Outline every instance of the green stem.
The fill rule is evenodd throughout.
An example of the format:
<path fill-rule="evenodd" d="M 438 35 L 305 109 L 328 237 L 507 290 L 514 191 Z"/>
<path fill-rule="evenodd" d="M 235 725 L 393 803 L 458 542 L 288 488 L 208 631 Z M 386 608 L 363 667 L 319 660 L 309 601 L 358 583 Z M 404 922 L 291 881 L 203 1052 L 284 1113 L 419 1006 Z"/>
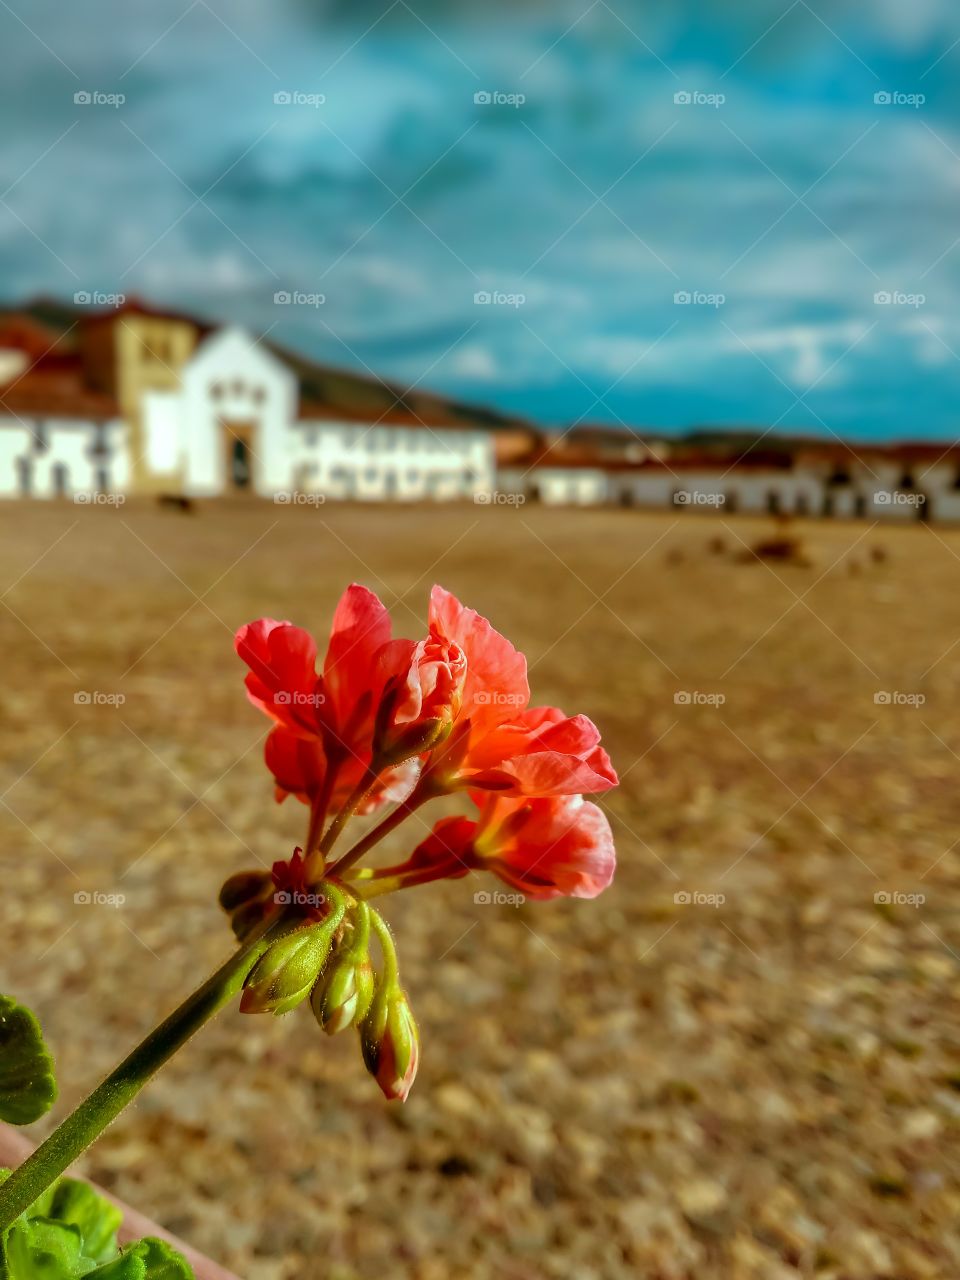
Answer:
<path fill-rule="evenodd" d="M 307 857 L 305 872 L 308 882 L 323 875 L 327 856 L 344 828 L 376 780 L 379 770 L 372 765 L 366 770 L 350 795 L 331 823 L 316 849 Z"/>
<path fill-rule="evenodd" d="M 350 882 L 356 894 L 365 902 L 374 897 L 412 887 L 421 886 L 447 876 L 447 872 L 434 866 L 419 870 L 413 870 L 401 875 L 360 877 Z"/>
<path fill-rule="evenodd" d="M 69 1115 L 36 1151 L 0 1185 L 0 1231 L 4 1230 L 50 1186 L 132 1101 L 154 1074 L 209 1020 L 240 991 L 251 968 L 286 922 L 275 919 L 265 922 L 258 933 L 248 941 L 140 1043 L 126 1059 Z"/>
<path fill-rule="evenodd" d="M 369 914 L 370 924 L 379 941 L 383 958 L 383 972 L 381 980 L 384 985 L 395 986 L 399 984 L 399 974 L 398 959 L 395 946 L 389 926 L 375 909 L 369 908 Z"/>
<path fill-rule="evenodd" d="M 353 846 L 333 866 L 330 871 L 340 877 L 367 852 L 404 821 L 419 807 L 434 796 L 434 792 L 430 790 L 422 790 L 418 787 L 407 799 L 401 803 L 374 828 Z"/>
<path fill-rule="evenodd" d="M 308 860 L 318 848 L 337 776 L 341 763 L 341 757 L 328 747 L 327 754 L 327 767 L 320 795 L 312 805 L 305 849 L 305 856 Z"/>

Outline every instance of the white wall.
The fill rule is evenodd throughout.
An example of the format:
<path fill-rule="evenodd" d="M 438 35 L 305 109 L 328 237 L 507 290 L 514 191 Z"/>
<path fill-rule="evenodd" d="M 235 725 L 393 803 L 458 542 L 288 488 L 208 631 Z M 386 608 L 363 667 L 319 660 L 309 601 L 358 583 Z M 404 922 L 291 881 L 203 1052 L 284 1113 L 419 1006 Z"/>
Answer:
<path fill-rule="evenodd" d="M 181 420 L 182 412 L 181 394 L 177 391 L 162 390 L 149 390 L 144 393 L 142 408 L 145 468 L 156 475 L 173 475 L 178 472 L 184 461 L 184 433 Z"/>
<path fill-rule="evenodd" d="M 0 421 L 0 497 L 20 497 L 20 482 L 17 458 L 29 456 L 33 437 L 30 424 L 23 420 L 12 417 L 2 417 Z"/>
<path fill-rule="evenodd" d="M 598 505 L 607 501 L 609 489 L 607 475 L 603 470 L 586 468 L 559 468 L 539 467 L 532 473 L 532 491 L 539 500 L 548 505 Z"/>
<path fill-rule="evenodd" d="M 295 422 L 298 390 L 295 376 L 283 363 L 241 329 L 222 330 L 206 340 L 183 369 L 179 411 L 181 449 L 184 461 L 184 490 L 192 496 L 218 496 L 230 489 L 222 422 L 249 423 L 253 428 L 251 462 L 253 491 L 264 497 L 290 486 L 293 455 L 291 425 Z"/>
<path fill-rule="evenodd" d="M 373 501 L 454 500 L 492 491 L 495 483 L 493 441 L 489 432 L 455 428 L 432 428 L 417 426 L 374 425 L 305 420 L 296 424 L 291 474 L 285 488 L 298 488 L 336 498 Z"/>
<path fill-rule="evenodd" d="M 124 493 L 129 485 L 130 465 L 127 427 L 120 419 L 101 423 L 83 419 L 49 418 L 22 420 L 0 418 L 0 497 L 23 497 L 21 461 L 26 462 L 29 479 L 28 495 L 37 498 L 69 497 L 99 493 Z"/>

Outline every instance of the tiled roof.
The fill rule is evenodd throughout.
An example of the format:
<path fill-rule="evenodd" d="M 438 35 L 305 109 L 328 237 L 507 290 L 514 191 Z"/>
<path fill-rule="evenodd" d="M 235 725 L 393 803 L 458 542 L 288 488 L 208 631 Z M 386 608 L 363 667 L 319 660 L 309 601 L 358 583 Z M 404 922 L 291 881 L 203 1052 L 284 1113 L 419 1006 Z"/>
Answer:
<path fill-rule="evenodd" d="M 119 407 L 113 398 L 92 390 L 84 384 L 74 371 L 42 372 L 38 368 L 12 380 L 6 387 L 0 387 L 0 416 L 74 418 L 88 420 L 107 420 L 120 416 Z"/>

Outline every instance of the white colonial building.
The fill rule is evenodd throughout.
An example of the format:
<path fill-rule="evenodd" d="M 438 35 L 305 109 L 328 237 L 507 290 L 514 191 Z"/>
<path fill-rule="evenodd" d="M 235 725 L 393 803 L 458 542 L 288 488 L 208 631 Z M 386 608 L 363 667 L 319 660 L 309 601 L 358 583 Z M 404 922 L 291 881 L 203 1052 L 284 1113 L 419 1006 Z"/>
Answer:
<path fill-rule="evenodd" d="M 22 324 L 0 341 L 0 411 L 0 496 L 75 497 L 82 501 L 87 494 L 141 492 L 209 498 L 248 493 L 283 503 L 307 495 L 368 501 L 468 499 L 491 492 L 496 484 L 493 431 L 394 408 L 362 415 L 305 398 L 298 375 L 280 356 L 240 328 L 189 332 L 190 321 L 138 308 L 87 322 L 80 345 L 68 354 L 44 353 L 31 360 L 40 337 Z"/>
<path fill-rule="evenodd" d="M 952 446 L 912 445 L 850 449 L 839 446 L 800 449 L 773 460 L 695 455 L 679 449 L 675 457 L 650 457 L 640 462 L 566 456 L 562 448 L 544 450 L 501 471 L 498 486 L 549 505 L 607 505 L 653 509 L 678 509 L 817 517 L 858 518 L 887 521 L 960 521 L 960 451 Z"/>

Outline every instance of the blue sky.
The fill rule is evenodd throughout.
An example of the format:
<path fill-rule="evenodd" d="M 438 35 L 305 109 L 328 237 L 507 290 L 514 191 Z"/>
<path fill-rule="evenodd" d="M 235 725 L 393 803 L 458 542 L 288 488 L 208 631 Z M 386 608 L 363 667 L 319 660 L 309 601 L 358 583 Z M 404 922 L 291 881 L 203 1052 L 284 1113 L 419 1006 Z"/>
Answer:
<path fill-rule="evenodd" d="M 106 0 L 66 7 L 54 0 L 11 0 L 0 8 L 3 200 L 0 204 L 0 295 L 7 299 L 90 290 L 134 294 L 241 322 L 321 358 L 564 424 L 580 419 L 677 429 L 700 423 L 757 424 L 862 438 L 960 436 L 960 14 L 949 0 L 781 0 L 730 5 L 704 0 L 443 3 L 298 0 L 160 0 L 148 7 Z"/>

